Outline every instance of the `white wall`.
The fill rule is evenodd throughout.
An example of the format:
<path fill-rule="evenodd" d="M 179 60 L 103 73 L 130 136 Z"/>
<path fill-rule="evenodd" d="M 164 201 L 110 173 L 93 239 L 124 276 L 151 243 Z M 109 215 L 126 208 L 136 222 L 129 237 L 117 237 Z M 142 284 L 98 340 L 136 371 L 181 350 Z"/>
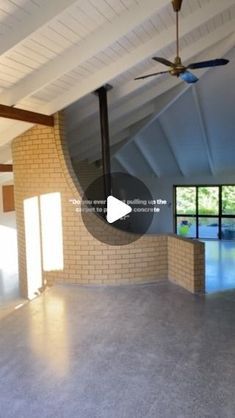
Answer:
<path fill-rule="evenodd" d="M 2 174 L 0 176 L 0 225 L 10 226 L 8 227 L 16 228 L 16 219 L 15 210 L 14 212 L 10 212 L 4 213 L 3 210 L 2 191 L 2 186 L 5 185 L 10 185 L 14 184 L 13 175 L 12 173 Z"/>
<path fill-rule="evenodd" d="M 146 178 L 144 182 L 151 192 L 154 199 L 164 199 L 168 201 L 168 205 L 165 207 L 161 207 L 160 213 L 155 215 L 150 230 L 149 228 L 149 233 L 174 233 L 174 199 L 173 192 L 174 194 L 173 185 L 195 185 L 206 184 L 210 185 L 217 184 L 235 184 L 235 172 L 234 174 L 223 176 L 224 175 L 216 176 L 196 176 L 188 178 L 180 176 L 172 178 L 164 178 L 160 179 Z"/>

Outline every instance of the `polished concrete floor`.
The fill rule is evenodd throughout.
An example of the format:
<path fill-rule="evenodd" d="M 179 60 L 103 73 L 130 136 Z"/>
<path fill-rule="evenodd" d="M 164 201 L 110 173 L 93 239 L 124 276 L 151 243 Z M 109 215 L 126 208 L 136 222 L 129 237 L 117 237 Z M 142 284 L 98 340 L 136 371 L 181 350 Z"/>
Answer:
<path fill-rule="evenodd" d="M 0 335 L 0 416 L 6 418 L 55 418 L 205 418 L 235 418 L 235 291 L 197 297 L 167 282 L 154 285 L 125 286 L 108 288 L 71 286 L 61 286 L 55 287 L 17 311 L 1 320 Z"/>
<path fill-rule="evenodd" d="M 206 256 L 206 292 L 210 293 L 213 292 L 222 291 L 230 289 L 235 289 L 235 241 L 231 241 L 205 240 Z"/>

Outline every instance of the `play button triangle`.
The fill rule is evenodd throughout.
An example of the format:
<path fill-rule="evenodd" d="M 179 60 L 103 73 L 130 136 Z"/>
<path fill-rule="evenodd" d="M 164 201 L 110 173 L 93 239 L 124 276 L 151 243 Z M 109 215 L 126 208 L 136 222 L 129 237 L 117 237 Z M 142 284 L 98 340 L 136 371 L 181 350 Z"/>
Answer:
<path fill-rule="evenodd" d="M 107 220 L 109 223 L 113 223 L 133 211 L 131 207 L 120 200 L 112 196 L 108 196 L 107 201 Z"/>

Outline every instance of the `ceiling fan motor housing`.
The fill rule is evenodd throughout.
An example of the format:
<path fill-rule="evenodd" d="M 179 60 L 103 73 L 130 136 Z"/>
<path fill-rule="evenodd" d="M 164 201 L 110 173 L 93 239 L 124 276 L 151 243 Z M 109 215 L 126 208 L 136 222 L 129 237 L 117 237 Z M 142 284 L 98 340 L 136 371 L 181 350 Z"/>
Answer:
<path fill-rule="evenodd" d="M 184 72 L 186 68 L 185 67 L 182 63 L 181 58 L 177 56 L 175 59 L 174 64 L 175 65 L 171 68 L 170 73 L 172 75 L 178 76 L 183 72 Z"/>
<path fill-rule="evenodd" d="M 173 8 L 175 12 L 179 12 L 181 9 L 182 4 L 183 0 L 172 0 L 172 2 Z"/>

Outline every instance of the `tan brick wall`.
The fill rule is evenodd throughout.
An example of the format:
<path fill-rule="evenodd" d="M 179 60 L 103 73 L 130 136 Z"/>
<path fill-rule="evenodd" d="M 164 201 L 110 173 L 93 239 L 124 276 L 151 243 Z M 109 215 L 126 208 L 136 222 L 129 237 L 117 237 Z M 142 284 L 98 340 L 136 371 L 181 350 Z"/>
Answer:
<path fill-rule="evenodd" d="M 205 288 L 205 254 L 204 243 L 197 241 L 193 240 L 189 240 L 182 238 L 174 236 L 168 236 L 168 278 L 172 281 L 184 288 L 193 293 L 204 292 Z"/>
<path fill-rule="evenodd" d="M 27 282 L 25 242 L 23 204 L 24 199 L 50 192 L 60 192 L 62 200 L 62 211 L 64 254 L 64 271 L 43 272 L 44 283 L 51 285 L 56 282 L 64 283 L 109 284 L 156 281 L 168 278 L 168 262 L 170 267 L 170 277 L 174 277 L 182 284 L 178 278 L 179 270 L 172 267 L 174 247 L 173 242 L 178 241 L 177 237 L 171 240 L 166 236 L 145 236 L 131 244 L 123 246 L 109 246 L 98 241 L 89 234 L 84 225 L 80 214 L 76 213 L 73 205 L 68 201 L 72 198 L 80 199 L 80 187 L 72 167 L 66 144 L 64 140 L 62 115 L 55 115 L 56 124 L 54 128 L 36 126 L 14 140 L 12 147 L 14 170 L 16 211 L 18 231 L 19 260 L 20 283 L 22 296 L 27 296 Z M 104 234 L 112 233 L 114 237 L 124 233 L 113 228 L 109 224 L 105 227 L 98 222 L 97 228 L 101 227 Z M 190 260 L 194 266 L 196 262 L 190 252 Z M 194 268 L 188 279 L 194 281 L 193 273 Z M 196 286 L 192 285 L 185 288 L 191 291 Z M 170 255 L 168 258 L 168 245 L 170 241 Z M 185 244 L 186 251 L 189 244 Z"/>

